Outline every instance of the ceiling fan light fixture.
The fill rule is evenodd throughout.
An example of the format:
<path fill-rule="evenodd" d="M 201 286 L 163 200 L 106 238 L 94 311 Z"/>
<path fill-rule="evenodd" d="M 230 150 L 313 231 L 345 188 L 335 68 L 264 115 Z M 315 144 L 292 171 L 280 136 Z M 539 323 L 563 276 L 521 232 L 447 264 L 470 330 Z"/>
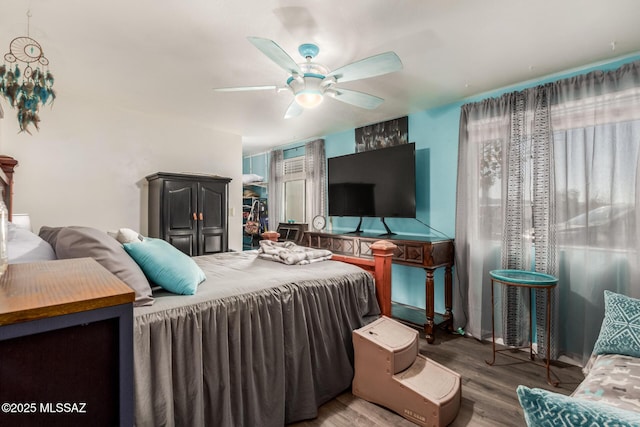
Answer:
<path fill-rule="evenodd" d="M 323 95 L 324 89 L 321 85 L 324 78 L 324 75 L 308 74 L 304 74 L 304 84 L 300 85 L 295 80 L 288 83 L 294 92 L 296 102 L 305 109 L 314 108 L 321 104 L 324 97 Z"/>
<path fill-rule="evenodd" d="M 322 103 L 324 97 L 320 91 L 316 90 L 304 90 L 299 92 L 295 95 L 295 99 L 298 104 L 302 107 L 307 109 L 316 107 Z"/>

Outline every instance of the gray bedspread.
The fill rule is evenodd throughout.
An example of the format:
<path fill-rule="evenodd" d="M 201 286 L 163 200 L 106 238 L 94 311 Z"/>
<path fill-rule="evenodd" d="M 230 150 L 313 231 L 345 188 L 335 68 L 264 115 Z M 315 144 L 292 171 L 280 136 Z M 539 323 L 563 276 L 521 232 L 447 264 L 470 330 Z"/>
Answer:
<path fill-rule="evenodd" d="M 155 305 L 134 308 L 134 357 L 136 426 L 276 426 L 317 416 L 317 407 L 349 388 L 353 375 L 353 352 L 351 332 L 377 318 L 379 311 L 372 277 L 357 267 L 334 261 L 291 266 L 258 258 L 256 251 L 203 256 L 194 258 L 208 276 L 193 296 L 174 295 L 164 291 L 154 292 Z"/>

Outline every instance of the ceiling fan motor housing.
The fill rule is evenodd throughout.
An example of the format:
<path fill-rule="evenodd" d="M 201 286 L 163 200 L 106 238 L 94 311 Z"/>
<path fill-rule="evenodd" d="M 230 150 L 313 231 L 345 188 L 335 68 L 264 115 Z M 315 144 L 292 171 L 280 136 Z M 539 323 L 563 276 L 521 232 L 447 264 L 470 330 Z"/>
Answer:
<path fill-rule="evenodd" d="M 307 63 L 298 64 L 303 72 L 301 76 L 295 74 L 288 78 L 287 84 L 293 92 L 296 100 L 302 107 L 311 108 L 318 106 L 322 101 L 325 90 L 333 79 L 329 79 L 325 82 L 326 75 L 329 72 L 327 68 L 317 63 L 307 62 Z"/>
<path fill-rule="evenodd" d="M 319 48 L 317 45 L 309 43 L 304 43 L 306 44 L 301 44 L 298 49 L 298 51 L 302 57 L 309 59 L 316 57 L 319 52 Z"/>

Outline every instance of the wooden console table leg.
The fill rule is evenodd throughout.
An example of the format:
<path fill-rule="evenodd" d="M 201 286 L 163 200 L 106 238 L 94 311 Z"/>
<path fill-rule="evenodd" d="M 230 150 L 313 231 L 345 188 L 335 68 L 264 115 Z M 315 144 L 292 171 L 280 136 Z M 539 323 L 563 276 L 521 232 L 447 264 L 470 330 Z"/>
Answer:
<path fill-rule="evenodd" d="M 445 304 L 445 308 L 444 319 L 447 323 L 447 328 L 449 332 L 453 331 L 452 299 L 453 278 L 452 277 L 452 268 L 449 264 L 445 268 L 444 284 Z"/>
<path fill-rule="evenodd" d="M 388 241 L 381 240 L 374 243 L 370 247 L 374 257 L 375 267 L 374 274 L 376 286 L 376 294 L 379 304 L 381 310 L 381 314 L 388 317 L 392 317 L 391 308 L 391 297 L 392 291 L 391 286 L 391 274 L 393 253 L 398 246 Z"/>
<path fill-rule="evenodd" d="M 425 268 L 426 274 L 426 318 L 426 322 L 424 328 L 426 339 L 428 343 L 434 343 L 434 314 L 435 316 L 434 307 L 434 270 Z"/>

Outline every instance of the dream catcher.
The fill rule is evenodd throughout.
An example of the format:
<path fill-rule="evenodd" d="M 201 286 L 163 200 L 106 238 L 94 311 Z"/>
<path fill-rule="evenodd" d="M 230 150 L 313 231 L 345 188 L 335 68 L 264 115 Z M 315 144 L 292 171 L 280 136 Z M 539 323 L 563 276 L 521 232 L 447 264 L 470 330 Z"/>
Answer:
<path fill-rule="evenodd" d="M 18 110 L 17 116 L 21 132 L 25 131 L 30 134 L 28 127 L 32 125 L 39 130 L 38 122 L 40 121 L 38 114 L 40 106 L 48 102 L 52 104 L 56 93 L 52 90 L 54 79 L 48 68 L 49 60 L 44 56 L 42 47 L 37 41 L 29 37 L 29 21 L 31 14 L 27 12 L 28 21 L 27 28 L 27 36 L 17 37 L 11 41 L 8 53 L 4 54 L 4 64 L 0 66 L 0 93 L 12 107 Z"/>

